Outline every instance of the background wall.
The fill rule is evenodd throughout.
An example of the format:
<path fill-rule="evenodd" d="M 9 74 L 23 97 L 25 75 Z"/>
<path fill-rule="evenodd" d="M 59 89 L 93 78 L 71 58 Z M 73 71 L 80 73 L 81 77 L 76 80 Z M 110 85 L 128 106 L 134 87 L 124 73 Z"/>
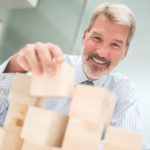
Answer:
<path fill-rule="evenodd" d="M 150 46 L 149 42 L 150 28 L 150 18 L 149 20 L 150 12 L 150 1 L 148 0 L 139 1 L 135 0 L 76 0 L 40 0 L 38 5 L 36 8 L 20 9 L 16 9 L 10 12 L 8 16 L 7 16 L 3 25 L 3 29 L 2 36 L 0 44 L 0 62 L 2 62 L 8 57 L 16 51 L 27 43 L 30 43 L 38 41 L 48 42 L 50 41 L 56 43 L 61 46 L 64 52 L 70 54 L 80 54 L 81 50 L 81 44 L 82 34 L 87 23 L 91 12 L 99 3 L 110 1 L 115 2 L 119 2 L 123 3 L 127 5 L 132 9 L 136 16 L 137 20 L 137 31 L 130 47 L 128 55 L 126 59 L 119 65 L 118 69 L 125 74 L 134 81 L 137 88 L 137 94 L 140 100 L 140 107 L 144 124 L 144 130 L 146 139 L 150 142 L 150 120 L 148 119 L 150 115 L 150 108 L 149 110 L 150 102 L 150 69 L 148 69 L 150 65 Z"/>
<path fill-rule="evenodd" d="M 82 0 L 77 1 L 71 0 L 41 0 L 36 8 L 15 9 L 11 11 L 5 21 L 5 25 L 3 35 L 0 46 L 0 58 L 1 62 L 7 57 L 27 43 L 30 43 L 38 41 L 48 42 L 50 41 L 56 43 L 57 43 L 63 48 L 66 53 L 71 53 L 71 49 L 73 49 L 74 41 L 76 37 L 77 31 L 79 27 L 79 23 L 82 12 L 84 5 L 84 1 Z"/>

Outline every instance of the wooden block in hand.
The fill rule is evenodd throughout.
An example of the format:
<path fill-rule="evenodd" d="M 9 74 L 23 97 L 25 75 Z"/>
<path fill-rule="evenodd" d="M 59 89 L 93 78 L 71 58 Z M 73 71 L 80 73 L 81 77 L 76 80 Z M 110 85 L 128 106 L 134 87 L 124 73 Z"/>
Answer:
<path fill-rule="evenodd" d="M 13 82 L 9 93 L 8 100 L 10 100 L 10 101 L 19 103 L 29 105 L 35 105 L 37 101 L 37 98 L 30 95 L 30 87 L 31 77 L 29 75 L 17 73 L 15 78 Z"/>
<path fill-rule="evenodd" d="M 21 150 L 61 150 L 61 148 L 50 147 L 45 145 L 43 146 L 33 143 L 30 141 L 24 141 L 23 145 Z"/>
<path fill-rule="evenodd" d="M 50 147 L 45 145 L 43 146 L 42 146 L 37 143 L 37 144 L 30 142 L 32 141 L 27 141 L 25 140 L 24 142 L 21 150 L 54 150 Z"/>
<path fill-rule="evenodd" d="M 20 130 L 23 126 L 24 120 L 29 106 L 27 105 L 17 103 L 13 102 L 10 102 L 10 107 L 9 107 L 7 115 L 5 120 L 4 127 L 6 129 L 9 131 L 14 132 L 20 132 Z"/>
<path fill-rule="evenodd" d="M 54 147 L 53 147 L 49 150 L 62 150 L 62 148 Z"/>
<path fill-rule="evenodd" d="M 138 133 L 137 132 L 125 129 L 118 128 L 110 126 L 108 126 L 105 137 L 104 143 L 104 147 L 105 149 L 103 150 L 110 150 L 106 147 L 112 146 L 111 145 L 116 148 L 115 150 L 141 150 L 142 146 L 143 138 L 142 134 Z M 118 147 L 118 149 L 117 148 Z"/>
<path fill-rule="evenodd" d="M 10 132 L 6 130 L 1 128 L 0 131 L 0 150 L 21 150 L 23 141 L 20 137 L 20 133 L 16 133 Z"/>
<path fill-rule="evenodd" d="M 44 74 L 39 76 L 39 75 L 34 74 L 32 75 L 31 88 L 31 95 L 35 96 L 39 96 L 56 97 L 71 97 L 74 86 L 75 72 L 73 68 L 69 65 L 65 63 L 63 63 L 57 66 L 56 73 L 52 76 L 49 75 L 45 73 Z"/>
<path fill-rule="evenodd" d="M 78 118 L 71 117 L 69 120 L 67 129 L 65 135 L 63 144 L 62 149 L 63 150 L 98 150 L 98 147 L 100 143 L 100 138 L 102 134 L 103 129 L 103 125 L 102 124 L 98 124 L 96 123 L 83 120 L 82 120 Z"/>
<path fill-rule="evenodd" d="M 42 146 L 44 145 L 54 147 L 60 147 L 62 144 L 63 139 L 67 124 L 68 120 L 68 117 L 66 116 L 59 115 L 52 112 L 34 107 L 30 107 L 28 110 L 28 111 L 24 124 L 22 132 L 22 137 L 26 140 L 36 144 L 36 143 Z"/>
<path fill-rule="evenodd" d="M 103 124 L 110 124 L 112 119 L 113 112 L 115 104 L 115 98 L 114 94 L 106 89 L 97 87 L 82 85 L 77 85 L 75 89 L 74 90 L 72 101 L 69 114 L 71 116 L 78 117 L 79 119 L 88 120 L 92 122 L 100 122 Z"/>

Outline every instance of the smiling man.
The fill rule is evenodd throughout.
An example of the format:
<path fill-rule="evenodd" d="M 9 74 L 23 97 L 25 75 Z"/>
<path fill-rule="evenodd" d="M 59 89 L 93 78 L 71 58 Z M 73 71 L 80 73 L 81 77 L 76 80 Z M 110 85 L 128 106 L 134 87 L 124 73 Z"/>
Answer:
<path fill-rule="evenodd" d="M 92 81 L 94 86 L 104 87 L 113 91 L 117 95 L 117 100 L 114 112 L 112 121 L 112 125 L 117 127 L 134 130 L 138 132 L 142 132 L 141 121 L 138 105 L 138 101 L 135 92 L 135 90 L 131 82 L 127 77 L 120 73 L 114 70 L 120 61 L 124 59 L 128 51 L 129 45 L 135 31 L 135 27 L 136 25 L 134 16 L 130 9 L 124 5 L 120 4 L 111 4 L 107 3 L 99 5 L 93 12 L 89 24 L 86 29 L 83 35 L 83 39 L 82 43 L 83 45 L 82 56 L 76 56 L 64 55 L 60 47 L 52 43 L 43 43 L 39 42 L 31 44 L 28 44 L 15 54 L 7 61 L 1 65 L 1 70 L 3 79 L 4 80 L 0 82 L 0 86 L 9 89 L 10 78 L 6 78 L 11 76 L 10 72 L 11 73 L 32 71 L 38 74 L 45 72 L 51 75 L 55 72 L 55 67 L 57 63 L 61 63 L 64 61 L 70 64 L 75 68 L 76 72 L 76 84 L 84 82 L 88 80 Z M 45 103 L 45 108 L 49 110 L 67 115 L 69 108 L 71 102 L 67 99 L 48 99 Z M 0 119 L 2 125 L 7 111 L 8 105 L 6 106 L 7 94 L 3 94 L 3 102 L 1 102 L 1 106 L 3 106 L 3 110 L 0 113 Z"/>
<path fill-rule="evenodd" d="M 111 71 L 126 54 L 128 49 L 128 45 L 127 42 L 129 34 L 129 29 L 128 25 L 124 25 L 120 23 L 112 22 L 113 21 L 111 17 L 107 16 L 104 14 L 100 14 L 95 20 L 91 26 L 85 31 L 83 39 L 83 63 L 85 72 L 88 77 L 92 79 L 97 79 L 101 77 L 103 75 Z M 132 26 L 132 24 L 129 25 Z"/>

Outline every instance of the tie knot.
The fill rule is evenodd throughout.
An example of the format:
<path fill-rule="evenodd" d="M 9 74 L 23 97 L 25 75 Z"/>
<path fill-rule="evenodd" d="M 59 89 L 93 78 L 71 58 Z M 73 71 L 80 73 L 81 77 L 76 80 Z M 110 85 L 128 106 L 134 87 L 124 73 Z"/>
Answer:
<path fill-rule="evenodd" d="M 88 80 L 84 81 L 79 84 L 91 85 L 94 85 L 92 81 Z"/>

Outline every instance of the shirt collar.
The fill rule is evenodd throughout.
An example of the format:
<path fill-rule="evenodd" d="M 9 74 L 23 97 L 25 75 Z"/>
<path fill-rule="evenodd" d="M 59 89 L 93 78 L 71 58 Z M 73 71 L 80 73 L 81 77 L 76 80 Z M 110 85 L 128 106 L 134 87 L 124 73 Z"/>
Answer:
<path fill-rule="evenodd" d="M 80 56 L 79 62 L 78 60 L 77 67 L 75 69 L 75 75 L 76 73 L 75 80 L 75 81 L 77 84 L 85 81 L 89 79 L 87 78 L 83 69 L 83 66 L 82 61 Z"/>

